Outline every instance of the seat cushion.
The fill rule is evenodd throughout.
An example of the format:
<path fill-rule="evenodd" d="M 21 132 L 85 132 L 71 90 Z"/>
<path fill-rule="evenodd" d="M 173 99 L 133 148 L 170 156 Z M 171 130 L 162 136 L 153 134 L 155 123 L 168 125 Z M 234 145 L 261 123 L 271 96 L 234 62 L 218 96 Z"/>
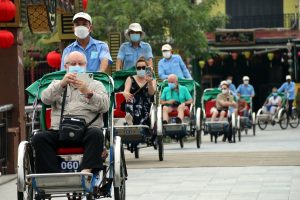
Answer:
<path fill-rule="evenodd" d="M 205 113 L 207 118 L 210 118 L 212 115 L 210 111 L 211 111 L 211 108 L 215 107 L 216 103 L 216 100 L 210 100 L 206 102 L 205 105 Z"/>
<path fill-rule="evenodd" d="M 84 148 L 82 147 L 61 147 L 57 149 L 56 153 L 59 155 L 63 155 L 78 154 L 83 154 L 84 152 Z"/>
<path fill-rule="evenodd" d="M 50 129 L 51 125 L 51 113 L 52 109 L 51 108 L 47 108 L 46 110 L 46 114 L 45 118 L 46 122 L 46 128 L 49 129 Z"/>
<path fill-rule="evenodd" d="M 124 118 L 126 114 L 122 109 L 121 111 L 121 105 L 124 100 L 125 102 L 125 98 L 123 94 L 121 93 L 116 93 L 115 96 L 115 106 L 116 106 L 114 110 L 114 117 L 117 118 Z"/>

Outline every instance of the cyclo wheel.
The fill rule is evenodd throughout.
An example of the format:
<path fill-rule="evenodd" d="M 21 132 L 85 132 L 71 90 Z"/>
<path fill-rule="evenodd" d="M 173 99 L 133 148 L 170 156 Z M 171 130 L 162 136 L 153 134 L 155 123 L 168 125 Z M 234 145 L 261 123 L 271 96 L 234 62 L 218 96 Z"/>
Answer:
<path fill-rule="evenodd" d="M 286 129 L 288 126 L 289 121 L 288 119 L 288 115 L 286 111 L 284 110 L 280 113 L 279 120 L 279 124 L 282 129 Z"/>
<path fill-rule="evenodd" d="M 18 188 L 18 191 L 17 196 L 18 200 L 33 200 L 34 196 L 33 186 L 32 184 L 32 180 L 28 181 L 25 176 L 33 173 L 33 168 L 34 170 L 33 163 L 33 154 L 31 145 L 26 141 L 27 142 L 22 142 L 19 146 L 18 153 L 18 187 L 22 187 L 23 188 Z M 19 163 L 20 160 L 21 163 Z"/>
<path fill-rule="evenodd" d="M 127 175 L 126 170 L 126 166 L 123 148 L 122 146 L 120 137 L 116 137 L 116 142 L 114 151 L 114 199 L 117 200 L 125 200 L 126 198 L 126 177 Z"/>
<path fill-rule="evenodd" d="M 164 157 L 164 148 L 163 141 L 163 137 L 162 135 L 158 135 L 157 138 L 158 149 L 159 157 L 159 161 L 163 161 Z"/>
<path fill-rule="evenodd" d="M 296 109 L 294 107 L 292 110 L 291 116 L 289 118 L 289 125 L 293 128 L 297 128 L 299 125 L 300 121 L 298 113 Z"/>
<path fill-rule="evenodd" d="M 258 127 L 262 130 L 265 130 L 268 124 L 268 122 L 267 121 L 263 121 L 259 119 L 257 119 L 257 123 Z"/>
<path fill-rule="evenodd" d="M 201 130 L 202 129 L 196 131 L 196 142 L 197 148 L 200 148 L 201 142 Z"/>

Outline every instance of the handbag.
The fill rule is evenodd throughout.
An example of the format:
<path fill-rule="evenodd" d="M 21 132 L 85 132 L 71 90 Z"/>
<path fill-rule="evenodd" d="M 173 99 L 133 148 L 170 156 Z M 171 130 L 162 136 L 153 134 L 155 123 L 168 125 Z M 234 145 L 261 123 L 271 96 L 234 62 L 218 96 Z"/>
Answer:
<path fill-rule="evenodd" d="M 87 128 L 99 117 L 100 113 L 98 113 L 95 117 L 90 123 L 86 124 L 86 123 L 85 119 L 80 118 L 66 117 L 63 116 L 64 109 L 66 96 L 67 90 L 67 88 L 66 88 L 63 95 L 62 106 L 60 121 L 59 132 L 59 142 L 65 145 L 81 144 Z"/>

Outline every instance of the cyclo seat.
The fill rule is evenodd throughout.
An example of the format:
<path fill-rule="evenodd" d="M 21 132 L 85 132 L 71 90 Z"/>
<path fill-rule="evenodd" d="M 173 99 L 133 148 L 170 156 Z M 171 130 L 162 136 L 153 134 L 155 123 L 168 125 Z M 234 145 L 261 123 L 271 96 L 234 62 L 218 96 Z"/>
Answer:
<path fill-rule="evenodd" d="M 212 100 L 208 100 L 205 104 L 205 113 L 207 118 L 211 118 L 212 116 L 211 110 L 214 106 L 216 109 L 216 100 L 214 99 L 210 99 Z M 226 111 L 225 117 L 227 117 L 227 113 L 229 112 Z M 220 115 L 220 111 L 217 116 L 218 118 Z"/>

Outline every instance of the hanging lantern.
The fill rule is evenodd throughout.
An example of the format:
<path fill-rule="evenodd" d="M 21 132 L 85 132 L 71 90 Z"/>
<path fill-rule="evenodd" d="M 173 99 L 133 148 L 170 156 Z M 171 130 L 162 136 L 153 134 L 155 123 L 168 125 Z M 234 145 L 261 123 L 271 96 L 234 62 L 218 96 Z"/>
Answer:
<path fill-rule="evenodd" d="M 214 64 L 214 59 L 213 58 L 209 58 L 207 61 L 208 65 L 211 66 Z"/>
<path fill-rule="evenodd" d="M 10 48 L 14 43 L 14 37 L 13 33 L 9 32 L 11 31 L 4 30 L 0 30 L 0 48 Z"/>
<path fill-rule="evenodd" d="M 14 18 L 16 14 L 16 7 L 14 3 L 9 0 L 0 0 L 0 22 L 8 22 L 14 19 Z"/>
<path fill-rule="evenodd" d="M 48 65 L 53 68 L 59 69 L 61 65 L 61 54 L 56 51 L 52 51 L 48 53 L 46 57 Z"/>
<path fill-rule="evenodd" d="M 250 51 L 247 51 L 243 52 L 243 54 L 244 55 L 246 60 L 247 60 L 247 66 L 249 66 L 249 59 L 251 55 L 251 52 Z"/>
<path fill-rule="evenodd" d="M 200 60 L 198 63 L 201 69 L 203 69 L 205 65 L 205 61 L 204 60 Z"/>
<path fill-rule="evenodd" d="M 82 0 L 82 2 L 83 10 L 86 11 L 88 3 L 88 0 Z"/>
<path fill-rule="evenodd" d="M 269 52 L 267 55 L 268 59 L 270 62 L 270 67 L 272 67 L 272 61 L 274 58 L 274 53 L 273 52 Z"/>
<path fill-rule="evenodd" d="M 238 53 L 236 52 L 232 52 L 231 54 L 232 58 L 234 61 L 237 60 L 238 57 Z"/>
<path fill-rule="evenodd" d="M 299 52 L 298 50 L 297 55 L 300 59 L 300 51 Z"/>

